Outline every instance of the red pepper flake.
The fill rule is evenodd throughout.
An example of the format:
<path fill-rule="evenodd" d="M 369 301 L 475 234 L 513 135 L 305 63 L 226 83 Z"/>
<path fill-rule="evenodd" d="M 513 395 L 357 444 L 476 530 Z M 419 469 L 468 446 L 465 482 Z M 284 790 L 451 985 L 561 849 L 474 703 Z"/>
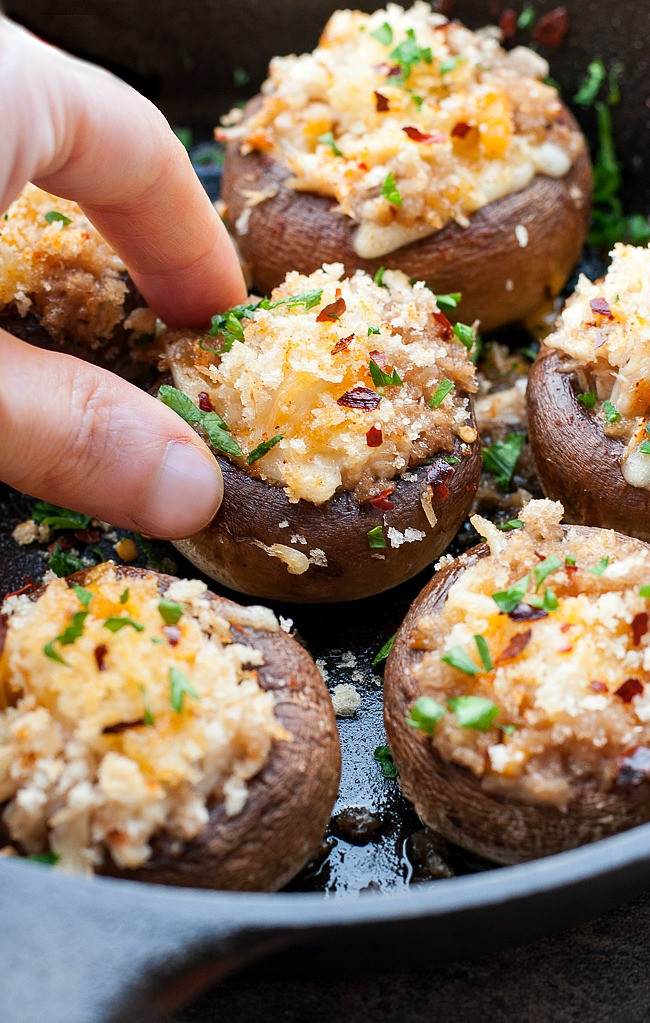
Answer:
<path fill-rule="evenodd" d="M 215 412 L 214 407 L 208 392 L 203 391 L 198 394 L 198 406 L 200 410 L 207 413 L 210 412 Z"/>
<path fill-rule="evenodd" d="M 102 730 L 102 734 L 119 734 L 132 727 L 138 727 L 145 724 L 145 719 L 143 717 L 135 720 L 124 722 L 119 722 L 112 725 L 105 726 Z"/>
<path fill-rule="evenodd" d="M 600 297 L 590 300 L 590 307 L 593 312 L 611 319 L 613 316 L 609 304 L 604 297 Z"/>
<path fill-rule="evenodd" d="M 378 367 L 385 371 L 387 369 L 388 361 L 386 355 L 382 352 L 378 350 L 373 350 L 369 352 L 369 356 L 375 363 Z"/>
<path fill-rule="evenodd" d="M 591 691 L 595 693 L 603 693 L 608 692 L 608 687 L 604 682 L 597 680 L 591 680 L 589 686 Z"/>
<path fill-rule="evenodd" d="M 455 472 L 455 468 L 441 459 L 427 467 L 425 477 L 426 483 L 431 489 L 433 496 L 441 500 L 448 498 L 450 493 L 447 483 L 451 477 Z"/>
<path fill-rule="evenodd" d="M 8 629 L 8 617 L 5 613 L 0 613 L 0 654 L 2 654 Z"/>
<path fill-rule="evenodd" d="M 73 535 L 78 542 L 85 544 L 97 544 L 100 540 L 100 533 L 98 529 L 87 529 L 83 530 L 75 531 Z"/>
<path fill-rule="evenodd" d="M 643 691 L 644 687 L 640 680 L 635 678 L 629 678 L 624 682 L 615 690 L 615 694 L 626 704 L 630 703 L 634 697 L 640 695 Z"/>
<path fill-rule="evenodd" d="M 353 333 L 348 336 L 339 340 L 336 344 L 331 350 L 331 354 L 336 354 L 348 348 L 351 343 L 355 338 L 355 334 Z"/>
<path fill-rule="evenodd" d="M 506 8 L 501 14 L 499 18 L 499 26 L 504 40 L 511 39 L 516 34 L 517 26 L 517 13 L 511 8 Z"/>
<path fill-rule="evenodd" d="M 617 759 L 617 785 L 622 788 L 630 788 L 650 780 L 650 748 L 639 746 L 627 751 Z"/>
<path fill-rule="evenodd" d="M 573 649 L 573 645 L 568 645 L 566 646 L 558 649 L 557 653 L 570 653 Z"/>
<path fill-rule="evenodd" d="M 565 572 L 570 578 L 572 574 L 578 571 L 578 565 L 566 565 L 566 563 L 563 567 Z"/>
<path fill-rule="evenodd" d="M 648 632 L 648 613 L 643 612 L 636 615 L 633 619 L 631 625 L 634 644 L 638 646 L 642 638 Z"/>
<path fill-rule="evenodd" d="M 528 629 L 523 632 L 516 634 L 510 641 L 506 647 L 501 653 L 499 657 L 500 662 L 504 660 L 517 657 L 525 648 L 529 644 L 532 634 L 532 629 Z"/>
<path fill-rule="evenodd" d="M 377 112 L 385 112 L 389 110 L 389 102 L 388 98 L 379 92 L 374 90 L 374 94 Z"/>
<path fill-rule="evenodd" d="M 339 319 L 342 314 L 346 309 L 346 305 L 345 300 L 341 297 L 337 297 L 334 302 L 331 303 L 324 307 L 319 313 L 317 317 L 317 322 L 335 321 Z"/>
<path fill-rule="evenodd" d="M 566 9 L 562 7 L 558 7 L 540 18 L 535 27 L 533 34 L 533 38 L 535 42 L 543 46 L 554 48 L 558 47 L 563 42 L 569 27 L 569 19 Z"/>
<path fill-rule="evenodd" d="M 571 623 L 563 623 L 560 629 L 561 633 L 565 633 L 569 631 L 572 627 Z"/>
<path fill-rule="evenodd" d="M 406 126 L 401 129 L 411 140 L 424 144 L 429 144 L 445 142 L 448 137 L 442 132 L 426 133 L 420 131 L 417 127 L 411 126 Z"/>
<path fill-rule="evenodd" d="M 373 426 L 367 431 L 366 436 L 367 445 L 371 448 L 379 447 L 383 442 L 383 437 L 382 430 Z"/>
<path fill-rule="evenodd" d="M 346 392 L 337 400 L 337 404 L 342 407 L 353 408 L 367 411 L 376 409 L 381 401 L 381 396 L 371 389 L 363 386 L 358 386 Z"/>
<path fill-rule="evenodd" d="M 451 136 L 455 138 L 464 139 L 473 127 L 466 122 L 458 122 L 454 127 L 451 132 Z"/>
<path fill-rule="evenodd" d="M 432 313 L 435 322 L 441 327 L 441 333 L 443 340 L 451 340 L 454 336 L 453 328 L 452 325 L 446 316 L 442 312 Z"/>
<path fill-rule="evenodd" d="M 29 576 L 25 585 L 19 589 L 10 593 L 6 594 L 4 598 L 6 601 L 9 597 L 18 596 L 28 593 L 35 589 L 37 585 Z M 52 545 L 52 548 L 48 548 L 51 550 L 54 545 Z"/>
<path fill-rule="evenodd" d="M 606 339 L 601 330 L 597 328 L 595 335 L 594 350 L 597 350 L 605 343 Z"/>
<path fill-rule="evenodd" d="M 176 625 L 164 625 L 162 629 L 163 634 L 167 637 L 169 644 L 174 647 L 179 643 L 182 634 L 180 627 Z"/>
<path fill-rule="evenodd" d="M 387 511 L 394 509 L 394 503 L 388 499 L 392 495 L 396 487 L 389 487 L 370 498 L 364 503 L 368 503 L 378 510 Z"/>
<path fill-rule="evenodd" d="M 543 608 L 533 608 L 529 603 L 522 602 L 509 613 L 509 617 L 514 621 L 533 621 L 542 619 L 548 617 L 548 613 Z"/>
<path fill-rule="evenodd" d="M 398 65 L 390 67 L 386 74 L 388 78 L 401 76 L 402 72 L 402 66 Z"/>
<path fill-rule="evenodd" d="M 106 670 L 105 658 L 108 652 L 108 647 L 104 644 L 100 644 L 94 650 L 94 655 L 97 665 L 99 671 L 103 671 Z"/>
<path fill-rule="evenodd" d="M 368 165 L 364 162 L 359 162 L 358 166 L 360 170 L 367 171 L 368 169 Z"/>

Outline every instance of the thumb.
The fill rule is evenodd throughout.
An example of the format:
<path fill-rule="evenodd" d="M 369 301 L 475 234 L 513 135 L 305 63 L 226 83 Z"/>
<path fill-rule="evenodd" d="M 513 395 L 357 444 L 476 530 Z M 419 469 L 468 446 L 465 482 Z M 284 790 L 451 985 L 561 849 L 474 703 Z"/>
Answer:
<path fill-rule="evenodd" d="M 26 493 L 121 526 L 163 538 L 187 537 L 207 524 L 218 509 L 224 492 L 220 468 L 204 443 L 177 415 L 147 394 L 107 372 L 68 356 L 39 350 L 0 330 L 0 439 L 0 479 Z"/>

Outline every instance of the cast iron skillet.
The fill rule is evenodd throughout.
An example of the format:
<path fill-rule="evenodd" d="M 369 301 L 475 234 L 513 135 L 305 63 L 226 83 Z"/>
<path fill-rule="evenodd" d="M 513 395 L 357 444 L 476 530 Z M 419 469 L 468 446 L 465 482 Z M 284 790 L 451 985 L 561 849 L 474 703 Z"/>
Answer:
<path fill-rule="evenodd" d="M 340 722 L 345 768 L 331 834 L 319 857 L 288 892 L 272 895 L 243 895 L 168 889 L 107 879 L 88 881 L 62 876 L 32 863 L 0 862 L 3 979 L 0 989 L 0 1019 L 5 1023 L 149 1023 L 207 985 L 262 955 L 284 950 L 329 971 L 367 963 L 374 968 L 424 965 L 443 958 L 496 950 L 596 916 L 647 887 L 650 876 L 650 825 L 544 860 L 492 871 L 450 849 L 447 859 L 458 876 L 414 885 L 411 838 L 420 825 L 392 782 L 384 780 L 371 752 L 383 740 L 380 693 L 368 668 L 374 652 L 395 629 L 428 573 L 393 592 L 350 608 L 276 608 L 292 617 L 314 656 L 325 658 L 331 684 L 348 680 L 361 665 L 361 708 L 356 718 Z M 119 71 L 158 98 L 174 123 L 206 128 L 241 93 L 230 84 L 234 66 L 251 70 L 253 92 L 272 53 L 306 49 L 314 44 L 316 31 L 336 5 L 332 0 L 304 0 L 298 17 L 288 0 L 246 0 L 207 7 L 201 0 L 187 0 L 181 14 L 173 0 L 142 0 L 136 5 L 118 5 L 110 19 L 100 1 L 86 3 L 84 18 L 53 15 L 47 0 L 12 0 L 9 11 L 43 36 L 109 65 L 121 53 Z M 571 26 L 563 47 L 551 55 L 553 72 L 571 96 L 589 60 L 597 54 L 629 64 L 623 80 L 624 103 L 613 114 L 630 205 L 647 211 L 648 97 L 650 76 L 643 51 L 646 16 L 634 0 L 622 0 L 615 9 L 599 0 L 565 0 Z M 7 592 L 42 574 L 44 562 L 37 550 L 17 548 L 9 536 L 15 523 L 27 517 L 31 502 L 0 486 L 0 592 Z M 475 26 L 493 19 L 507 4 L 485 0 L 457 0 L 454 13 Z M 196 573 L 162 544 L 154 554 L 175 557 L 177 574 Z M 355 832 L 355 821 L 370 809 L 369 832 Z M 464 529 L 453 552 L 472 543 L 472 535 Z M 557 6 L 545 0 L 534 5 L 538 16 Z M 593 127 L 592 111 L 583 118 L 587 130 Z M 110 555 L 110 542 L 102 542 L 103 554 Z"/>

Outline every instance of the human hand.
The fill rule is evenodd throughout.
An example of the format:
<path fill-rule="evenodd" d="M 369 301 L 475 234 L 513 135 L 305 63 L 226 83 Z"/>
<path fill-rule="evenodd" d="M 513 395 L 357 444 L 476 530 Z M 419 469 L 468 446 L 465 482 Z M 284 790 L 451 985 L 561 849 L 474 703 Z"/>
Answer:
<path fill-rule="evenodd" d="M 157 314 L 169 325 L 203 326 L 215 312 L 244 301 L 246 290 L 237 257 L 221 221 L 195 175 L 186 152 L 157 108 L 108 72 L 72 58 L 35 38 L 0 15 L 0 130 L 4 155 L 0 167 L 0 211 L 7 208 L 29 179 L 43 189 L 76 202 L 127 265 L 133 281 Z M 110 373 L 70 357 L 32 347 L 0 330 L 0 479 L 29 494 L 141 532 L 168 538 L 187 536 L 204 526 L 217 510 L 224 492 L 219 465 L 193 430 L 160 402 Z"/>

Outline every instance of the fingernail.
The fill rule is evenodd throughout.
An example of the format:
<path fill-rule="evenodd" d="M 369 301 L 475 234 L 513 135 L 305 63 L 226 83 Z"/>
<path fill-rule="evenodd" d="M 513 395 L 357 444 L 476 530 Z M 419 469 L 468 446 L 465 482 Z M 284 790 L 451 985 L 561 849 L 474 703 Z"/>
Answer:
<path fill-rule="evenodd" d="M 223 479 L 218 463 L 211 455 L 194 444 L 170 440 L 160 468 L 148 507 L 138 518 L 138 527 L 141 532 L 146 532 L 158 537 L 176 539 L 191 536 L 209 523 L 218 510 L 223 494 Z"/>

